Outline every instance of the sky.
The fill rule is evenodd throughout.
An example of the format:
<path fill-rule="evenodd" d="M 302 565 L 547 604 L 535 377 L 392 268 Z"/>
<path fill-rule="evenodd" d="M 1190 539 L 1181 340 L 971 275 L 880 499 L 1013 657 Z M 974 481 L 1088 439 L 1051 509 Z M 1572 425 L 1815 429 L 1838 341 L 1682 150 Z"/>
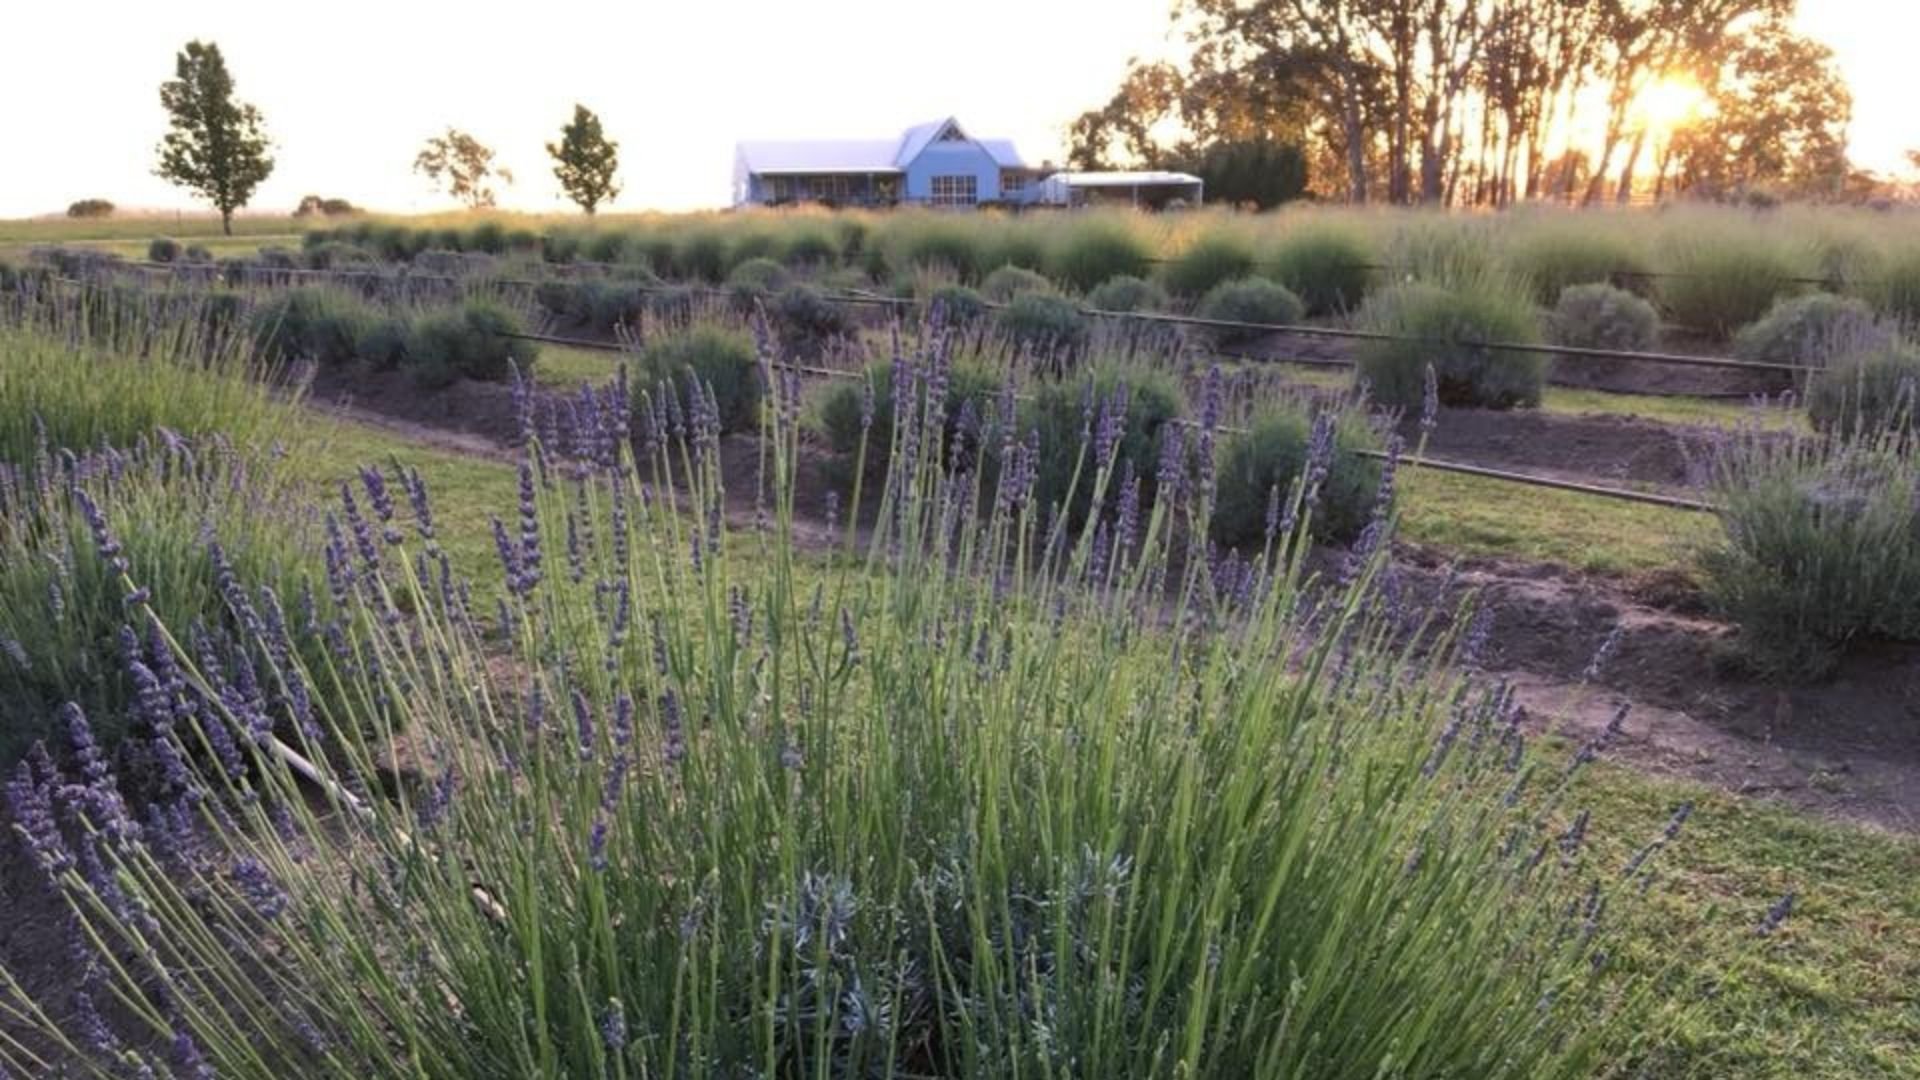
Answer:
<path fill-rule="evenodd" d="M 755 3 L 733 0 L 547 1 L 496 12 L 492 4 L 433 0 L 341 0 L 298 6 L 247 0 L 113 0 L 102 4 L 12 4 L 0 45 L 0 218 L 58 212 L 74 199 L 104 196 L 124 208 L 192 208 L 190 196 L 151 175 L 155 147 L 166 125 L 156 94 L 182 44 L 195 37 L 219 42 L 242 98 L 260 107 L 276 147 L 277 169 L 255 195 L 254 210 L 284 212 L 310 192 L 385 211 L 418 212 L 450 207 L 410 166 L 423 141 L 452 124 L 491 144 L 519 181 L 503 192 L 502 205 L 533 211 L 567 210 L 543 150 L 579 101 L 594 109 L 620 144 L 624 191 L 614 209 L 684 209 L 720 205 L 728 198 L 733 143 L 740 138 L 888 137 L 912 123 L 954 114 L 974 135 L 1012 137 L 1031 161 L 1062 159 L 1070 119 L 1109 96 L 1132 56 L 1178 55 L 1165 0 L 973 0 L 967 5 L 900 0 L 819 0 Z M 1920 147 L 1920 120 L 1913 115 L 1912 42 L 1920 37 L 1920 0 L 1802 0 L 1801 28 L 1834 48 L 1856 98 L 1851 147 L 1858 165 L 1902 172 L 1904 149 Z"/>

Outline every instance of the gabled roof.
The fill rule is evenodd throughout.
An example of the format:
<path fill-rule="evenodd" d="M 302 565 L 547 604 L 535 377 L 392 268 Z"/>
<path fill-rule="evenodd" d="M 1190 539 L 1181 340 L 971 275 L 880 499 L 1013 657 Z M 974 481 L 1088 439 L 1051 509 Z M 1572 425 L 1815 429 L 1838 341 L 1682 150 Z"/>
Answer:
<path fill-rule="evenodd" d="M 809 140 L 760 140 L 739 142 L 736 149 L 748 172 L 756 174 L 897 173 L 902 171 L 928 147 L 948 133 L 978 146 L 1003 168 L 1024 168 L 1026 164 L 1010 139 L 972 139 L 952 116 L 912 126 L 895 139 Z"/>

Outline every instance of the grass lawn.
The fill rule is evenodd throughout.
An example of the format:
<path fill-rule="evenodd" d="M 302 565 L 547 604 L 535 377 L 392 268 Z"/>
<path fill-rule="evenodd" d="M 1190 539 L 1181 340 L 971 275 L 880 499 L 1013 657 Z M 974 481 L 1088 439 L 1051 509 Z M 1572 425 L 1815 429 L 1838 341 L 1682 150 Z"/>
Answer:
<path fill-rule="evenodd" d="M 614 376 L 623 357 L 615 352 L 544 344 L 534 368 L 534 378 L 539 384 L 557 389 L 573 389 L 585 384 L 605 382 Z"/>
<path fill-rule="evenodd" d="M 1920 1076 L 1920 888 L 1920 839 L 1820 821 L 1802 813 L 1695 785 L 1652 778 L 1616 766 L 1593 769 L 1569 807 L 1590 808 L 1609 841 L 1593 851 L 1595 873 L 1618 872 L 1634 845 L 1656 837 L 1679 801 L 1692 798 L 1697 807 L 1675 844 L 1661 854 L 1652 903 L 1630 931 L 1624 964 L 1668 972 L 1659 992 L 1664 1003 L 1687 1011 L 1679 1036 L 1646 1076 L 1844 1078 Z M 1789 890 L 1797 895 L 1792 913 L 1776 933 L 1763 938 L 1755 931 L 1770 906 Z"/>
<path fill-rule="evenodd" d="M 1686 545 L 1709 535 L 1717 525 L 1711 516 L 1548 489 L 1524 487 L 1506 481 L 1410 468 L 1402 474 L 1403 512 L 1400 538 L 1468 555 L 1489 555 L 1559 563 L 1593 573 L 1624 574 L 1687 565 Z"/>

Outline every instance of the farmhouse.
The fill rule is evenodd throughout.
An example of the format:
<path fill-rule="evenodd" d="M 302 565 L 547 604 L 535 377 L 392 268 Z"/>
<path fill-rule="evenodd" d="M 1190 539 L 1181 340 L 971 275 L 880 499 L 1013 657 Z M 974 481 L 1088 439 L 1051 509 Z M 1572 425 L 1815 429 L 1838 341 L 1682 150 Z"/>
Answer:
<path fill-rule="evenodd" d="M 1044 171 L 1028 166 L 1010 140 L 974 138 L 952 117 L 913 126 L 896 138 L 872 140 L 747 141 L 736 144 L 733 201 L 736 206 L 818 202 L 834 205 L 878 206 L 903 204 L 955 207 L 1019 202 L 1027 189 Z"/>

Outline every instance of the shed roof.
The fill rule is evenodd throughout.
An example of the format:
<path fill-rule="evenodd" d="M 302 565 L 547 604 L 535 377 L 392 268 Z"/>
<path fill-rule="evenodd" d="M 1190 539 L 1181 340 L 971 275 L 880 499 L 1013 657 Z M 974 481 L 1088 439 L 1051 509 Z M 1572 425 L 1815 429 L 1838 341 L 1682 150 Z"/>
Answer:
<path fill-rule="evenodd" d="M 1047 179 L 1060 182 L 1070 187 L 1127 187 L 1169 185 L 1188 185 L 1201 183 L 1201 178 L 1183 172 L 1141 170 L 1143 171 L 1062 172 L 1054 174 Z"/>

